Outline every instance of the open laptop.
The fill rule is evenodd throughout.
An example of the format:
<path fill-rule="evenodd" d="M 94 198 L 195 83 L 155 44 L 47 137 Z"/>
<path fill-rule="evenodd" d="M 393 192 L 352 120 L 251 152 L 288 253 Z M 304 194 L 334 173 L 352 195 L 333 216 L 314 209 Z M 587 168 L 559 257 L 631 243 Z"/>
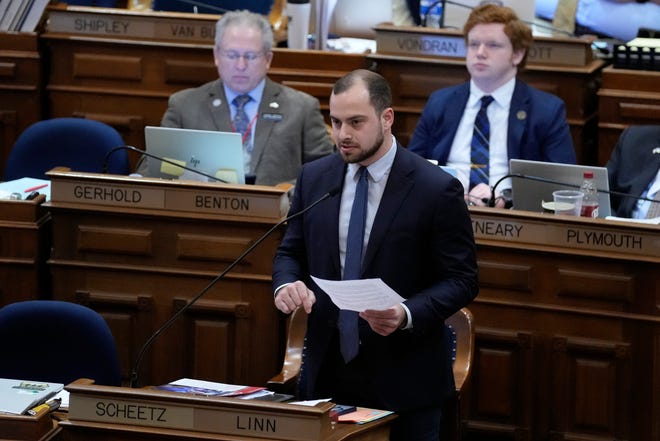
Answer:
<path fill-rule="evenodd" d="M 245 184 L 244 159 L 241 135 L 239 133 L 147 126 L 145 126 L 145 141 L 147 153 L 168 160 L 211 176 L 228 183 Z M 169 179 L 184 179 L 208 182 L 213 180 L 209 177 L 148 156 L 148 176 Z"/>
<path fill-rule="evenodd" d="M 28 381 L 13 379 L 0 378 L 0 413 L 22 414 L 33 407 L 44 402 L 63 389 L 64 385 L 60 383 L 54 383 L 38 381 Z"/>
<path fill-rule="evenodd" d="M 553 201 L 552 191 L 561 189 L 574 190 L 579 189 L 583 181 L 583 171 L 594 171 L 594 183 L 597 189 L 606 192 L 599 192 L 599 213 L 598 217 L 602 218 L 611 215 L 611 208 L 609 192 L 609 186 L 607 169 L 603 167 L 590 166 L 512 159 L 510 159 L 510 173 L 527 176 L 530 178 L 511 177 L 511 184 L 514 209 L 538 212 L 543 212 L 542 203 Z M 534 181 L 534 177 L 550 180 L 567 185 Z"/>

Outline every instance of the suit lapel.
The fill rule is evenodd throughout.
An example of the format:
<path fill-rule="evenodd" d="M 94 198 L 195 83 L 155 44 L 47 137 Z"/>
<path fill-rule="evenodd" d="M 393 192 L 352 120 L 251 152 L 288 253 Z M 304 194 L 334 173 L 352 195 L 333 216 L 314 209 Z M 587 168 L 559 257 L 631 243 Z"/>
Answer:
<path fill-rule="evenodd" d="M 213 85 L 210 92 L 208 104 L 210 114 L 212 115 L 213 122 L 218 131 L 228 132 L 232 132 L 233 128 L 231 122 L 230 103 L 228 103 L 223 89 L 222 82 L 218 80 Z"/>
<path fill-rule="evenodd" d="M 257 115 L 256 126 L 251 164 L 252 170 L 256 170 L 266 147 L 267 146 L 274 126 L 282 117 L 282 105 L 284 104 L 279 102 L 279 97 L 281 90 L 281 86 L 267 78 Z"/>
<path fill-rule="evenodd" d="M 403 147 L 397 145 L 397 151 L 388 180 L 373 223 L 363 262 L 363 268 L 369 268 L 370 264 L 378 249 L 382 244 L 388 230 L 395 217 L 390 213 L 398 213 L 401 206 L 412 189 L 414 168 L 410 162 L 408 156 L 402 151 Z"/>
<path fill-rule="evenodd" d="M 521 157 L 520 150 L 521 142 L 525 130 L 527 119 L 529 116 L 529 95 L 528 90 L 522 82 L 516 80 L 515 86 L 510 105 L 508 124 L 507 152 L 509 158 L 517 158 Z"/>

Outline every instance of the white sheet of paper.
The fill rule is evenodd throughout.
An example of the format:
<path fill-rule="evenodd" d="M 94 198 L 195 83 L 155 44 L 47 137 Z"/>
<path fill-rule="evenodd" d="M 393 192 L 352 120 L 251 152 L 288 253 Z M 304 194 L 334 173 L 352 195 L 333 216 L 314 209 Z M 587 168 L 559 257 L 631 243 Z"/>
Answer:
<path fill-rule="evenodd" d="M 339 281 L 320 279 L 312 276 L 313 280 L 323 291 L 327 293 L 333 302 L 338 308 L 360 312 L 368 309 L 375 310 L 384 310 L 404 301 L 405 299 L 398 294 L 380 279 L 343 280 Z"/>

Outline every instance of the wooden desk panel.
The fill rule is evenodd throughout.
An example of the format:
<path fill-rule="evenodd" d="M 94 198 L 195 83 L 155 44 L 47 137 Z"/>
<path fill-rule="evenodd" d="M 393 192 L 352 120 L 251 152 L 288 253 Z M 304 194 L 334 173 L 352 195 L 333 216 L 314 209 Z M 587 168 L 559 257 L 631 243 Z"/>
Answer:
<path fill-rule="evenodd" d="M 502 210 L 471 209 L 477 243 L 481 293 L 470 307 L 474 314 L 476 328 L 475 364 L 469 392 L 463 399 L 465 428 L 469 439 L 490 440 L 584 439 L 658 439 L 660 433 L 656 422 L 660 420 L 660 344 L 660 277 L 658 271 L 660 260 L 660 227 L 634 226 L 608 221 L 554 216 Z"/>
<path fill-rule="evenodd" d="M 4 172 L 6 161 L 10 151 L 19 135 L 30 125 L 42 119 L 43 115 L 42 110 L 43 82 L 41 53 L 38 48 L 38 39 L 36 33 L 10 33 L 0 32 L 0 179 Z"/>
<path fill-rule="evenodd" d="M 0 306 L 19 301 L 35 299 L 50 299 L 50 278 L 46 264 L 51 242 L 51 220 L 50 215 L 42 205 L 45 200 L 45 196 L 40 196 L 34 200 L 28 201 L 0 200 Z"/>
<path fill-rule="evenodd" d="M 599 134 L 598 165 L 604 166 L 608 161 L 622 131 L 629 125 L 637 125 L 660 124 L 660 72 L 620 69 L 609 67 L 603 70 L 602 85 L 598 92 L 599 102 Z"/>
<path fill-rule="evenodd" d="M 117 342 L 124 380 L 128 380 L 140 350 L 151 334 L 207 287 L 231 263 L 277 222 L 263 214 L 258 218 L 260 193 L 278 202 L 274 216 L 279 220 L 284 190 L 255 186 L 248 187 L 164 181 L 152 179 L 135 180 L 105 175 L 65 173 L 52 175 L 52 201 L 48 204 L 53 220 L 53 248 L 48 262 L 52 276 L 54 298 L 86 304 L 101 313 L 109 324 Z M 263 241 L 156 340 L 146 353 L 139 374 L 140 384 L 161 384 L 185 377 L 240 384 L 263 385 L 279 368 L 283 350 L 283 319 L 274 307 L 271 280 L 271 264 L 275 249 L 282 237 L 282 229 L 277 229 Z M 200 209 L 196 212 L 176 211 L 174 198 L 199 197 L 208 193 L 223 195 L 232 191 L 250 201 L 250 214 L 214 214 Z M 71 183 L 81 186 L 124 189 L 138 192 L 140 196 L 134 204 L 70 198 L 67 192 L 79 188 Z M 169 208 L 152 208 L 152 201 L 162 189 Z M 245 195 L 235 188 L 244 188 Z"/>

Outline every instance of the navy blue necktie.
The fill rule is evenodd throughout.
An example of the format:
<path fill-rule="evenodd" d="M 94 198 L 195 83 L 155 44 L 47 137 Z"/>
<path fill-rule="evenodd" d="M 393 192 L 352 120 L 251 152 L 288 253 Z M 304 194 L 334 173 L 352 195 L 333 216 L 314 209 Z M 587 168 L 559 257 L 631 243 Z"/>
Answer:
<path fill-rule="evenodd" d="M 232 102 L 236 107 L 237 111 L 232 122 L 235 130 L 242 135 L 244 151 L 245 150 L 251 154 L 251 148 L 250 123 L 249 119 L 245 111 L 245 106 L 251 99 L 250 95 L 244 94 L 234 98 Z"/>
<path fill-rule="evenodd" d="M 368 173 L 366 167 L 361 167 L 358 172 L 359 176 L 349 222 L 346 244 L 346 250 L 343 280 L 352 280 L 359 279 L 361 275 L 361 267 L 368 198 Z M 358 353 L 359 347 L 358 313 L 354 311 L 340 310 L 339 319 L 340 349 L 346 363 L 350 362 Z"/>
<path fill-rule="evenodd" d="M 481 98 L 481 106 L 475 119 L 472 139 L 471 144 L 471 158 L 470 181 L 469 185 L 470 189 L 481 183 L 489 184 L 489 152 L 490 126 L 487 114 L 487 108 L 494 100 L 492 96 L 486 95 Z"/>

